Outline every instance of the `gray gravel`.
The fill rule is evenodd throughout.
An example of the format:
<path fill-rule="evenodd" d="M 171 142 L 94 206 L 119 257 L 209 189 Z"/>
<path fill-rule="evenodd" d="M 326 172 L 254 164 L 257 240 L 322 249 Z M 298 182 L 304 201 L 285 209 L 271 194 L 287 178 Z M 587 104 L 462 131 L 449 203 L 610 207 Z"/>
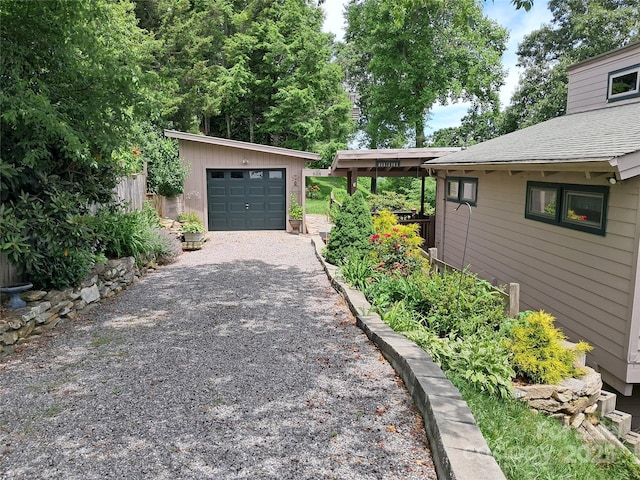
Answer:
<path fill-rule="evenodd" d="M 314 254 L 309 238 L 279 232 L 215 233 L 203 250 L 182 255 L 177 263 L 152 272 L 121 294 L 99 304 L 76 321 L 67 321 L 46 336 L 25 344 L 18 353 L 0 362 L 0 479 L 58 478 L 71 479 L 109 478 L 138 479 L 436 479 L 421 422 L 400 379 L 359 329 L 342 301 L 329 284 Z"/>

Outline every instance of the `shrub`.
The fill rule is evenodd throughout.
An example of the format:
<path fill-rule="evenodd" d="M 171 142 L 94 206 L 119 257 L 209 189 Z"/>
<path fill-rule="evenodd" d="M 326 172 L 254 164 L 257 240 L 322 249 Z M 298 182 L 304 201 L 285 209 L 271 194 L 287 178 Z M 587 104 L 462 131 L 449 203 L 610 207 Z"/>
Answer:
<path fill-rule="evenodd" d="M 440 336 L 454 335 L 456 337 L 470 335 L 485 327 L 497 330 L 504 321 L 504 301 L 501 295 L 487 282 L 467 273 L 453 272 L 446 272 L 439 275 L 431 275 L 428 281 L 422 283 L 422 301 L 416 306 L 426 317 L 427 325 Z"/>
<path fill-rule="evenodd" d="M 370 213 L 363 195 L 357 191 L 353 196 L 348 196 L 345 200 L 337 216 L 335 224 L 331 231 L 329 241 L 325 250 L 325 257 L 327 261 L 335 265 L 342 265 L 346 257 L 353 251 L 364 253 L 371 251 L 371 245 L 368 240 L 374 233 L 373 225 Z"/>
<path fill-rule="evenodd" d="M 374 263 L 378 263 L 378 268 L 389 273 L 397 273 L 403 276 L 407 276 L 423 266 L 425 262 L 418 247 L 423 243 L 423 239 L 418 235 L 418 224 L 402 225 L 398 224 L 397 219 L 391 212 L 384 210 L 373 219 L 375 233 L 369 240 L 372 244 L 372 256 Z"/>
<path fill-rule="evenodd" d="M 151 230 L 151 242 L 152 254 L 159 265 L 166 265 L 174 262 L 181 253 L 182 255 L 182 244 L 177 238 L 165 230 L 157 228 Z"/>
<path fill-rule="evenodd" d="M 147 213 L 143 211 L 124 212 L 120 207 L 111 207 L 101 209 L 96 216 L 99 226 L 100 248 L 107 257 L 114 258 L 133 256 L 139 265 L 153 259 L 154 248 L 152 231 L 156 226 L 152 217 Z"/>
<path fill-rule="evenodd" d="M 485 329 L 464 339 L 449 337 L 442 338 L 432 331 L 425 327 L 420 314 L 413 310 L 403 301 L 398 301 L 381 313 L 381 317 L 395 331 L 401 333 L 429 353 L 434 361 L 449 375 L 453 375 L 463 379 L 479 391 L 484 391 L 493 396 L 507 398 L 512 396 L 511 379 L 516 375 L 509 363 L 508 353 L 504 345 L 492 330 Z"/>
<path fill-rule="evenodd" d="M 406 196 L 399 193 L 389 191 L 378 194 L 373 194 L 369 196 L 368 201 L 371 212 L 376 213 L 386 210 L 391 211 L 408 211 L 417 206 L 407 201 Z"/>
<path fill-rule="evenodd" d="M 81 195 L 68 192 L 52 183 L 48 186 L 47 195 L 38 196 L 23 192 L 19 196 L 14 208 L 11 201 L 0 204 L 0 252 L 7 254 L 9 260 L 18 270 L 24 279 L 43 289 L 61 289 L 79 284 L 87 276 L 94 264 L 97 251 L 97 243 L 95 221 L 82 205 Z"/>
<path fill-rule="evenodd" d="M 562 343 L 567 339 L 562 332 L 553 326 L 554 320 L 553 316 L 543 311 L 537 312 L 527 312 L 522 318 L 520 322 L 511 329 L 511 338 L 505 342 L 512 355 L 512 363 L 517 373 L 535 383 L 546 383 L 553 384 L 559 382 L 562 378 L 579 376 L 584 372 L 574 366 L 577 355 L 588 351 L 593 347 L 581 341 L 574 349 L 568 349 Z"/>
<path fill-rule="evenodd" d="M 360 252 L 354 250 L 347 255 L 340 270 L 344 278 L 351 286 L 364 292 L 369 284 L 373 279 L 374 272 L 370 256 L 368 254 Z"/>

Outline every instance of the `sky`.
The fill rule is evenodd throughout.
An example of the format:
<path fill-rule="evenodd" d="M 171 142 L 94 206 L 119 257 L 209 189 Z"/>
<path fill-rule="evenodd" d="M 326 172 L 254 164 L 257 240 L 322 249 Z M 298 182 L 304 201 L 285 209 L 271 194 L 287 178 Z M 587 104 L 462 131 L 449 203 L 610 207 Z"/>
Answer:
<path fill-rule="evenodd" d="M 502 63 L 508 73 L 505 79 L 505 83 L 500 92 L 501 104 L 503 108 L 508 105 L 511 96 L 518 84 L 519 70 L 516 66 L 517 60 L 516 50 L 518 45 L 526 34 L 541 27 L 544 23 L 549 23 L 552 17 L 548 9 L 546 0 L 535 0 L 534 5 L 528 13 L 524 9 L 516 10 L 509 0 L 486 0 L 484 10 L 486 15 L 494 20 L 509 31 L 509 39 L 507 45 L 507 49 L 503 55 Z M 427 135 L 441 128 L 460 126 L 460 120 L 466 113 L 468 105 L 460 103 L 444 106 L 436 105 L 432 110 L 432 118 L 428 121 Z M 334 33 L 337 40 L 342 40 L 344 31 L 343 10 L 347 0 L 326 0 L 322 6 L 325 11 L 324 31 Z"/>

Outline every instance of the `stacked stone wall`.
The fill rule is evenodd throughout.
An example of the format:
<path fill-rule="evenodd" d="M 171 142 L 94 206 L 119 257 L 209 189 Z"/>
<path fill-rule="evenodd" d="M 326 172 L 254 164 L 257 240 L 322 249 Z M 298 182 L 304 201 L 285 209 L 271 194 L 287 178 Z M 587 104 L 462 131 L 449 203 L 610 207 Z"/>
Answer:
<path fill-rule="evenodd" d="M 586 373 L 581 378 L 567 378 L 554 385 L 515 385 L 516 396 L 530 405 L 530 407 L 560 420 L 566 425 L 576 429 L 580 427 L 587 416 L 596 412 L 598 399 L 603 385 L 600 374 L 588 367 L 582 367 Z"/>
<path fill-rule="evenodd" d="M 76 288 L 69 288 L 62 291 L 53 290 L 49 291 L 34 290 L 25 292 L 20 297 L 27 302 L 27 306 L 18 310 L 0 309 L 0 356 L 5 356 L 14 352 L 16 347 L 34 335 L 40 335 L 52 329 L 62 320 L 66 318 L 73 319 L 88 306 L 97 302 L 101 299 L 111 297 L 124 289 L 140 277 L 141 273 L 133 257 L 127 257 L 118 259 L 110 260 L 105 264 L 97 265 L 85 281 Z"/>

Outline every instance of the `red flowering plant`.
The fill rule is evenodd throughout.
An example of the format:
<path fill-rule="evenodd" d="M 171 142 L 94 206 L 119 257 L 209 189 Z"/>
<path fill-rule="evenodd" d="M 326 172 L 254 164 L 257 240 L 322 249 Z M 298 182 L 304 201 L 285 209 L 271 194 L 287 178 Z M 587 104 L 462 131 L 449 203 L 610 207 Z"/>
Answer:
<path fill-rule="evenodd" d="M 407 276 L 423 266 L 425 262 L 418 247 L 423 243 L 423 239 L 418 235 L 418 224 L 399 225 L 394 213 L 384 210 L 373 219 L 375 234 L 368 239 L 372 246 L 371 254 L 375 268 L 379 271 Z"/>

